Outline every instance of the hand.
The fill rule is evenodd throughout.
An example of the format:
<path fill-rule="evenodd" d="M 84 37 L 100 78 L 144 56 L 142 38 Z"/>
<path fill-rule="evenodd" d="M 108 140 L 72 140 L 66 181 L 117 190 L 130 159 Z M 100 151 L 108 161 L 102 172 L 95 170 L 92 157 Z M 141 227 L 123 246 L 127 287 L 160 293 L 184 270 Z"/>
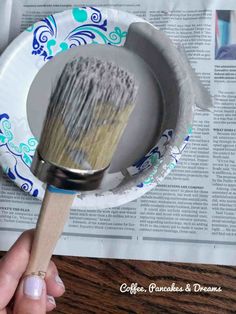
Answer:
<path fill-rule="evenodd" d="M 18 314 L 43 314 L 54 309 L 56 305 L 54 297 L 59 297 L 64 293 L 65 289 L 64 285 L 59 276 L 55 265 L 51 260 L 45 280 L 43 280 L 37 276 L 32 276 L 22 277 L 26 269 L 28 263 L 31 245 L 34 231 L 30 230 L 31 231 L 24 232 L 3 258 L 0 261 L 0 314 L 7 314 L 11 313 Z"/>

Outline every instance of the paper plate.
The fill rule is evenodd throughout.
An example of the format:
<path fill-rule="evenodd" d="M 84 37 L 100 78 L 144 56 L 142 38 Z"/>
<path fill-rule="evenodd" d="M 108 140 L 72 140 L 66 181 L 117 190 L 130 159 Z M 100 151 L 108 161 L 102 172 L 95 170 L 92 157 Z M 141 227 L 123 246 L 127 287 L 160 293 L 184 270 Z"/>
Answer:
<path fill-rule="evenodd" d="M 24 191 L 39 199 L 43 198 L 45 185 L 31 174 L 30 167 L 38 141 L 33 135 L 28 123 L 26 103 L 31 85 L 39 71 L 46 63 L 59 53 L 74 47 L 90 44 L 100 44 L 121 46 L 125 43 L 128 30 L 133 23 L 145 23 L 151 27 L 149 42 L 156 35 L 157 29 L 138 17 L 127 13 L 111 9 L 88 7 L 81 7 L 50 16 L 42 20 L 30 27 L 19 36 L 15 40 L 5 51 L 0 59 L 0 161 L 5 173 Z M 172 126 L 166 117 L 162 127 L 162 134 L 158 134 L 155 144 L 146 154 L 134 162 L 131 166 L 116 173 L 109 174 L 107 180 L 115 182 L 111 189 L 80 194 L 73 205 L 77 208 L 100 208 L 118 206 L 138 198 L 161 182 L 165 177 L 176 165 L 184 149 L 188 142 L 192 124 L 194 101 L 192 85 L 178 52 L 167 39 L 158 34 L 160 41 L 153 49 L 157 50 L 155 55 L 160 59 L 160 72 L 166 71 L 161 64 L 165 63 L 172 73 L 173 83 L 168 77 L 162 80 L 163 75 L 157 78 L 158 84 L 165 86 L 162 88 L 164 102 L 170 113 L 172 101 L 178 103 L 175 107 L 176 123 Z M 152 57 L 154 65 L 149 64 L 150 67 L 155 67 L 156 58 Z M 138 52 L 138 41 L 134 45 Z M 164 49 L 168 51 L 163 54 Z M 172 87 L 174 81 L 176 86 Z M 177 89 L 174 93 L 173 88 Z"/>

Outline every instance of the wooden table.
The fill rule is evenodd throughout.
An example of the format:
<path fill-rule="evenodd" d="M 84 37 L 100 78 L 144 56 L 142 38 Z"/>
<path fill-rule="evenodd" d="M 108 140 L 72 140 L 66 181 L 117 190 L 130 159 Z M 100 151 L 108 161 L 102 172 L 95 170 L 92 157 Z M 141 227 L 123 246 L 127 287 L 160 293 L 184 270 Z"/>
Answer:
<path fill-rule="evenodd" d="M 207 265 L 187 264 L 160 262 L 149 262 L 125 260 L 101 259 L 69 257 L 62 257 L 58 256 L 53 258 L 66 285 L 66 291 L 65 295 L 57 300 L 57 310 L 53 313 L 82 314 L 96 313 L 123 314 L 139 313 L 144 314 L 177 314 L 186 314 L 190 313 L 205 314 L 211 313 L 213 314 L 236 313 L 236 267 L 231 267 Z M 163 286 L 170 287 L 174 282 L 176 286 L 185 288 L 188 283 L 193 289 L 193 284 L 197 283 L 204 287 L 221 287 L 222 292 L 162 292 L 129 294 L 120 292 L 120 287 L 122 283 L 127 283 L 128 287 L 132 283 L 137 283 L 147 289 L 151 283 L 156 283 L 157 286 Z"/>

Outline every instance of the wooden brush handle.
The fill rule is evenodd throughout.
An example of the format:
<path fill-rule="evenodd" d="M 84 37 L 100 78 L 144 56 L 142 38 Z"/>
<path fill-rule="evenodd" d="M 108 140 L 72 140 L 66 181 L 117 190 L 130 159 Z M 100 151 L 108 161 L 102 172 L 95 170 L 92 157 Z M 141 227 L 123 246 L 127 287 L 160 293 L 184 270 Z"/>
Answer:
<path fill-rule="evenodd" d="M 44 278 L 46 274 L 49 263 L 53 252 L 59 238 L 63 231 L 64 226 L 69 216 L 70 209 L 76 194 L 71 194 L 57 193 L 52 192 L 47 189 L 42 205 L 37 223 L 36 229 L 32 245 L 31 253 L 28 266 L 25 275 L 31 275 L 33 274 L 38 275 Z"/>

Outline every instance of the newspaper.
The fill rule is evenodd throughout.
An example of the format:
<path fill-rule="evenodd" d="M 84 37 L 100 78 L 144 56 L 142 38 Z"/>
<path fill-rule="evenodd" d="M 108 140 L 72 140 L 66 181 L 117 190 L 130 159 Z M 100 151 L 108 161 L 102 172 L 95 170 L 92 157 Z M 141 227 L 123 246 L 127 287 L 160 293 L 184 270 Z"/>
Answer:
<path fill-rule="evenodd" d="M 236 0 L 221 1 L 193 0 L 147 0 L 143 1 L 135 0 L 92 0 L 85 3 L 89 6 L 109 6 L 133 13 L 149 21 L 169 35 L 177 46 L 180 42 L 184 47 L 190 61 L 203 83 L 209 90 L 214 98 L 214 113 L 198 110 L 196 114 L 191 141 L 177 167 L 162 184 L 141 198 L 122 207 L 100 210 L 71 210 L 70 219 L 56 249 L 55 254 L 134 259 L 191 262 L 210 263 L 236 265 L 236 92 L 235 88 L 236 76 L 236 57 L 234 61 L 233 54 L 236 42 Z M 21 191 L 2 175 L 0 185 L 0 249 L 7 250 L 23 230 L 34 227 L 41 203 Z M 80 5 L 80 1 L 66 0 L 57 1 L 35 0 L 0 0 L 0 18 L 2 27 L 0 31 L 0 49 L 4 49 L 8 43 L 27 27 L 44 16 Z"/>

